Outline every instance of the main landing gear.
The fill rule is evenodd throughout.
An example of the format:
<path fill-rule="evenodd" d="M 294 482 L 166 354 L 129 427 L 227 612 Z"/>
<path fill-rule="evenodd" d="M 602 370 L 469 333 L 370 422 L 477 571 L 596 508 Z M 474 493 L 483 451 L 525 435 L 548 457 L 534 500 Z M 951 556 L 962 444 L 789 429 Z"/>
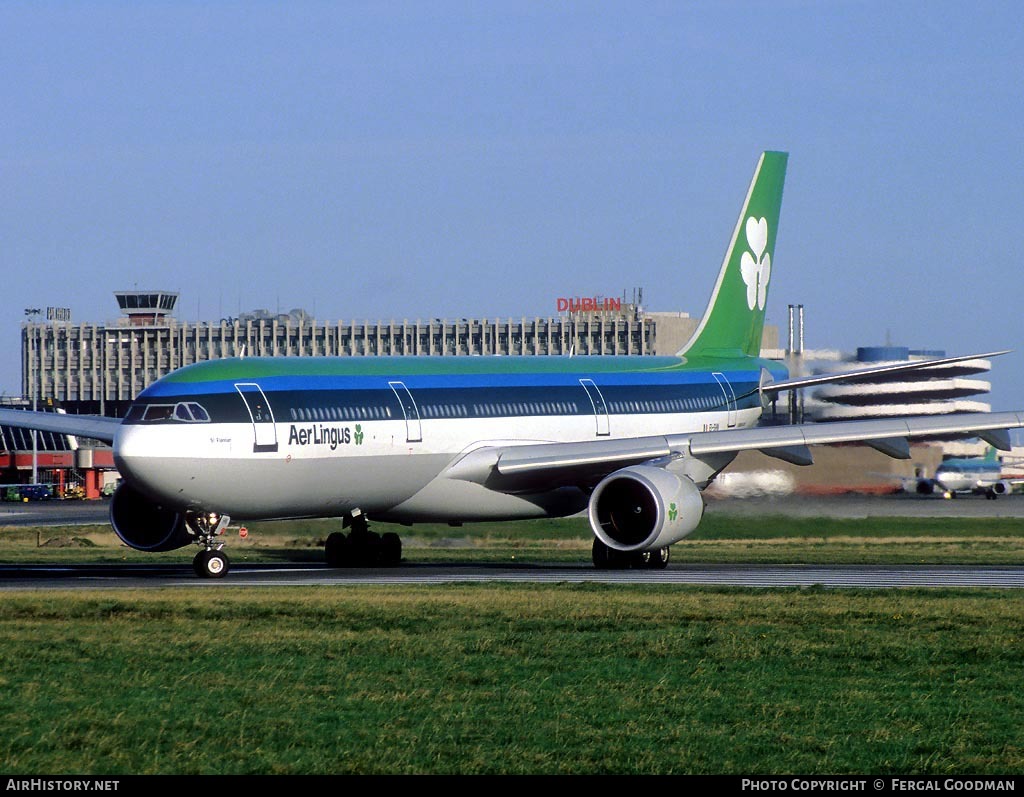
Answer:
<path fill-rule="evenodd" d="M 400 536 L 390 531 L 382 535 L 371 531 L 365 515 L 358 511 L 350 515 L 346 515 L 343 521 L 343 528 L 352 527 L 348 535 L 341 532 L 334 532 L 328 536 L 325 545 L 325 557 L 328 567 L 357 567 L 394 566 L 400 563 L 402 556 L 402 546 Z"/>
<path fill-rule="evenodd" d="M 193 559 L 193 569 L 198 576 L 206 578 L 223 578 L 229 571 L 229 559 L 223 551 L 224 542 L 218 542 L 216 538 L 222 535 L 230 523 L 230 516 L 211 513 L 189 513 L 186 517 L 186 524 L 189 531 L 195 538 L 194 542 L 203 548 Z"/>
<path fill-rule="evenodd" d="M 670 559 L 670 550 L 668 546 L 649 551 L 637 552 L 626 552 L 611 548 L 598 539 L 593 541 L 592 558 L 594 565 L 597 569 L 607 570 L 644 569 L 658 570 L 666 568 Z"/>

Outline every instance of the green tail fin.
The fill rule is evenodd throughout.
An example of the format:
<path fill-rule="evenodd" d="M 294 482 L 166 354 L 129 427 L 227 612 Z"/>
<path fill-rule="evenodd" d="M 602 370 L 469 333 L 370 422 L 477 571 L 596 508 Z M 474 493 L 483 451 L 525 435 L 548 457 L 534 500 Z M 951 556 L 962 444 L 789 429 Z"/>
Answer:
<path fill-rule="evenodd" d="M 690 358 L 706 356 L 758 356 L 760 352 L 768 290 L 774 266 L 774 253 L 788 153 L 767 151 L 762 154 L 758 163 L 708 306 L 702 319 L 691 339 L 678 354 Z"/>

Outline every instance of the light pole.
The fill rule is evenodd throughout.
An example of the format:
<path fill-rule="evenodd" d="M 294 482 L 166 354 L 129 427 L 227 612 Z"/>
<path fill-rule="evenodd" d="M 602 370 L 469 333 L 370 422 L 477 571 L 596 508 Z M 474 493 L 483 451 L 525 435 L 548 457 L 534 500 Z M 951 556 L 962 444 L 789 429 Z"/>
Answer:
<path fill-rule="evenodd" d="M 33 322 L 41 313 L 41 308 L 25 308 L 25 313 L 29 318 L 29 324 L 26 328 L 28 340 L 28 371 L 32 410 L 37 410 L 37 394 L 34 375 L 34 331 L 32 326 Z M 38 484 L 38 459 L 37 430 L 31 429 L 32 449 L 32 485 Z"/>

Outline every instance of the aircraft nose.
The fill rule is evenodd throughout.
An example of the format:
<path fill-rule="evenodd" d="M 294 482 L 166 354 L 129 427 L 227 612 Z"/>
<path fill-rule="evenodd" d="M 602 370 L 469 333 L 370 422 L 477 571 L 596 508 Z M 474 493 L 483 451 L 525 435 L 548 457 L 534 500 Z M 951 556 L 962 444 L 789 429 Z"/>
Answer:
<path fill-rule="evenodd" d="M 153 437 L 153 430 L 146 427 L 134 425 L 122 425 L 116 434 L 113 447 L 114 463 L 122 477 L 133 483 L 151 487 L 157 486 L 158 482 L 160 452 Z"/>

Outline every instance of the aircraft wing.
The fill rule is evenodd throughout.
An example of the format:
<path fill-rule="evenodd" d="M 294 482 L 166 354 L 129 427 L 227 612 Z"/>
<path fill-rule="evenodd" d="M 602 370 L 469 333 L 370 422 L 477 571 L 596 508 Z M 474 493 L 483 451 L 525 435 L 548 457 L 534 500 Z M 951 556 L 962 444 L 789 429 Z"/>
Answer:
<path fill-rule="evenodd" d="M 1010 448 L 1008 429 L 1024 427 L 1024 412 L 956 414 L 941 418 L 911 416 L 889 419 L 832 422 L 779 426 L 763 426 L 719 431 L 569 443 L 540 443 L 486 446 L 469 453 L 452 465 L 446 473 L 447 477 L 477 482 L 498 490 L 526 490 L 532 486 L 580 483 L 602 478 L 617 469 L 640 463 L 682 457 L 699 458 L 723 453 L 753 450 L 797 464 L 808 465 L 814 462 L 808 446 L 856 442 L 867 444 L 894 458 L 909 459 L 909 439 L 936 435 L 958 435 L 980 437 L 996 447 L 1005 450 Z"/>
<path fill-rule="evenodd" d="M 91 415 L 77 415 L 61 413 L 10 409 L 0 409 L 0 426 L 17 427 L 100 440 L 112 444 L 117 430 L 121 423 L 121 419 Z"/>

